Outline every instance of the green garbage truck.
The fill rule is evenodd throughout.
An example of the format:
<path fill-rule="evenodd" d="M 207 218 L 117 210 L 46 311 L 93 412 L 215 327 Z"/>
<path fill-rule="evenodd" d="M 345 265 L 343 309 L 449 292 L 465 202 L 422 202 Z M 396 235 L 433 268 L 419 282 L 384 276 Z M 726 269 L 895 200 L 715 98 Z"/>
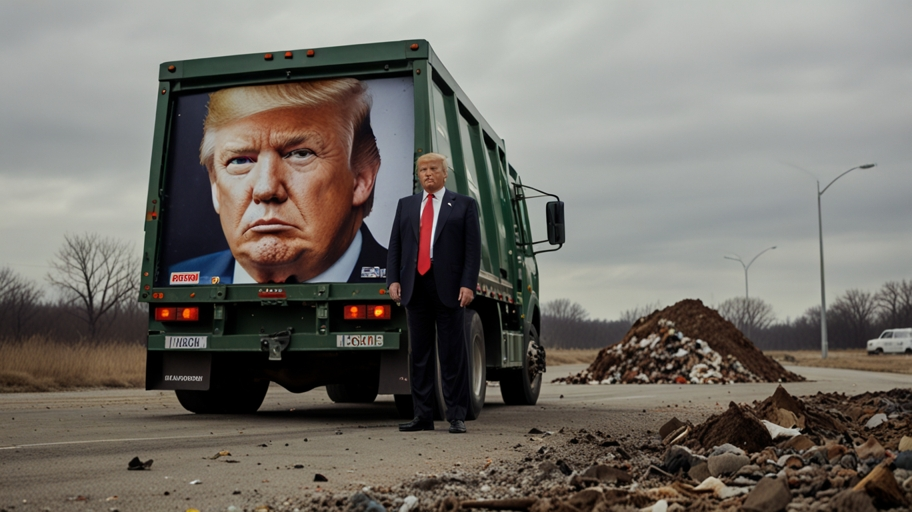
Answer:
<path fill-rule="evenodd" d="M 400 416 L 411 417 L 408 328 L 404 308 L 392 301 L 385 286 L 387 246 L 398 199 L 421 190 L 414 173 L 415 159 L 429 151 L 449 157 L 447 188 L 474 197 L 479 206 L 483 259 L 475 298 L 465 316 L 471 404 L 468 420 L 481 414 L 488 381 L 498 382 L 505 404 L 536 404 L 547 362 L 538 338 L 541 331 L 537 253 L 558 250 L 565 241 L 563 204 L 557 196 L 524 185 L 508 159 L 504 143 L 456 83 L 425 39 L 335 47 L 304 49 L 169 62 L 160 65 L 139 298 L 149 306 L 146 389 L 174 390 L 183 408 L 196 413 L 253 413 L 261 406 L 271 381 L 297 394 L 323 386 L 333 402 L 370 403 L 380 394 L 392 395 Z M 528 217 L 533 202 L 543 208 L 548 233 L 533 237 Z"/>

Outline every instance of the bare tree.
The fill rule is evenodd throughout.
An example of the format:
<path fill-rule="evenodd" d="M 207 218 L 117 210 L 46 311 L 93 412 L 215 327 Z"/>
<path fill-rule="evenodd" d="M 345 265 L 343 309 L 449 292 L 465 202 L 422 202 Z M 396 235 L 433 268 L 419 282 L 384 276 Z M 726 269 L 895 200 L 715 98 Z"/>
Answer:
<path fill-rule="evenodd" d="M 651 303 L 641 306 L 637 306 L 631 309 L 626 310 L 620 313 L 620 321 L 624 322 L 631 326 L 639 319 L 652 313 L 661 307 L 660 303 L 658 302 Z"/>
<path fill-rule="evenodd" d="M 75 306 L 79 316 L 86 324 L 90 338 L 95 339 L 114 318 L 123 302 L 134 300 L 138 290 L 139 278 L 139 259 L 133 255 L 132 245 L 112 238 L 102 237 L 96 233 L 87 233 L 82 235 L 65 235 L 63 245 L 50 263 L 53 270 L 47 277 L 50 283 L 61 289 L 67 302 Z"/>
<path fill-rule="evenodd" d="M 716 309 L 722 317 L 734 324 L 737 328 L 750 337 L 753 330 L 766 329 L 775 321 L 775 317 L 772 306 L 761 299 L 754 297 L 749 298 L 741 297 L 724 300 Z"/>
<path fill-rule="evenodd" d="M 43 294 L 34 282 L 15 272 L 6 266 L 0 270 L 0 328 L 0 333 L 7 334 L 16 340 L 21 339 L 25 328 L 38 312 L 39 301 Z"/>
<path fill-rule="evenodd" d="M 875 294 L 874 299 L 879 315 L 880 321 L 888 327 L 904 327 L 912 325 L 912 280 L 909 281 L 903 280 L 901 281 L 890 281 L 885 283 L 879 291 Z"/>
<path fill-rule="evenodd" d="M 579 303 L 573 302 L 566 298 L 562 298 L 551 301 L 544 304 L 542 310 L 542 314 L 553 317 L 556 319 L 574 321 L 583 321 L 587 319 L 590 314 Z"/>
<path fill-rule="evenodd" d="M 843 295 L 837 298 L 832 307 L 834 328 L 828 331 L 839 345 L 843 348 L 864 346 L 865 341 L 874 336 L 876 327 L 874 323 L 876 318 L 877 304 L 872 293 L 862 291 L 858 289 L 850 289 Z"/>

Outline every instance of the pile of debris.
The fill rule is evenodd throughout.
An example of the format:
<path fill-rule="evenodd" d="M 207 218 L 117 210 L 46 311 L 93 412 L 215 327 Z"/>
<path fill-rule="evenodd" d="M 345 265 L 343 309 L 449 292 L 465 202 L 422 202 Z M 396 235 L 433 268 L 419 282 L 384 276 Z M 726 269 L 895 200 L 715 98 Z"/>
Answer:
<path fill-rule="evenodd" d="M 391 488 L 365 488 L 353 495 L 313 495 L 297 504 L 305 508 L 358 512 L 385 511 L 526 510 L 531 512 L 618 511 L 658 512 L 691 510 L 806 511 L 872 511 L 876 509 L 907 509 L 912 503 L 912 436 L 912 390 L 896 390 L 849 397 L 835 393 L 796 398 L 780 386 L 773 396 L 751 405 L 730 403 L 729 409 L 696 426 L 674 418 L 644 438 L 633 435 L 616 438 L 598 431 L 562 429 L 558 432 L 530 431 L 524 443 L 514 447 L 527 453 L 522 461 L 497 464 L 489 460 L 477 469 L 420 476 Z"/>
<path fill-rule="evenodd" d="M 792 382 L 805 380 L 801 376 L 785 370 L 779 363 L 763 354 L 732 324 L 698 300 L 688 299 L 639 319 L 620 342 L 602 349 L 592 364 L 583 372 L 553 381 L 574 384 L 597 383 L 603 384 L 626 383 L 669 383 L 688 384 L 747 382 Z"/>

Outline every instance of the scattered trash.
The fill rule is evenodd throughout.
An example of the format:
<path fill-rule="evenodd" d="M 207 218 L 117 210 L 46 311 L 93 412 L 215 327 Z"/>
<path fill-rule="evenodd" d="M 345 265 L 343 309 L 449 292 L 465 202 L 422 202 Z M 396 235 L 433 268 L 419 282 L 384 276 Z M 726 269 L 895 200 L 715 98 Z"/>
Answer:
<path fill-rule="evenodd" d="M 146 470 L 151 469 L 151 467 L 154 460 L 150 459 L 144 462 L 137 457 L 135 457 L 128 462 L 128 470 Z"/>
<path fill-rule="evenodd" d="M 204 457 L 204 459 L 215 460 L 221 457 L 231 456 L 230 452 L 226 450 L 223 450 L 210 457 Z"/>
<path fill-rule="evenodd" d="M 203 483 L 202 480 L 196 479 L 196 480 L 191 481 L 190 480 L 189 485 L 198 485 Z"/>

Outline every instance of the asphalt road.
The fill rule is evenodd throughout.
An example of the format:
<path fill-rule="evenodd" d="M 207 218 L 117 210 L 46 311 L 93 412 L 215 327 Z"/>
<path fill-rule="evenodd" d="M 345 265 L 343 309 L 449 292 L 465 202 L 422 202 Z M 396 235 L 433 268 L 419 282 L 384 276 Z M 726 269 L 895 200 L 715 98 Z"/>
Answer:
<path fill-rule="evenodd" d="M 243 416 L 205 416 L 186 413 L 171 392 L 132 390 L 103 390 L 57 393 L 0 394 L 0 510 L 15 511 L 72 510 L 76 511 L 145 510 L 224 510 L 231 505 L 248 509 L 262 503 L 279 504 L 306 491 L 354 491 L 366 486 L 390 486 L 418 474 L 433 474 L 455 469 L 481 471 L 487 459 L 501 461 L 521 459 L 531 442 L 528 432 L 532 427 L 556 432 L 559 428 L 600 430 L 620 440 L 654 431 L 672 416 L 697 422 L 726 408 L 730 401 L 749 402 L 766 398 L 775 390 L 776 384 L 692 385 L 545 385 L 536 407 L 503 406 L 498 387 L 489 387 L 484 411 L 478 421 L 468 422 L 468 435 L 449 435 L 441 422 L 435 432 L 399 433 L 391 396 L 382 396 L 372 405 L 333 405 L 322 389 L 296 395 L 277 387 L 271 388 L 258 414 Z M 813 381 L 785 385 L 793 395 L 814 394 L 819 391 L 851 394 L 912 386 L 912 376 L 817 368 L 789 367 Z M 127 464 L 134 457 L 155 460 L 150 471 L 127 471 Z M 550 368 L 548 380 L 586 368 L 578 365 Z M 314 482 L 315 474 L 325 475 L 327 482 Z M 222 450 L 232 455 L 210 459 Z"/>

